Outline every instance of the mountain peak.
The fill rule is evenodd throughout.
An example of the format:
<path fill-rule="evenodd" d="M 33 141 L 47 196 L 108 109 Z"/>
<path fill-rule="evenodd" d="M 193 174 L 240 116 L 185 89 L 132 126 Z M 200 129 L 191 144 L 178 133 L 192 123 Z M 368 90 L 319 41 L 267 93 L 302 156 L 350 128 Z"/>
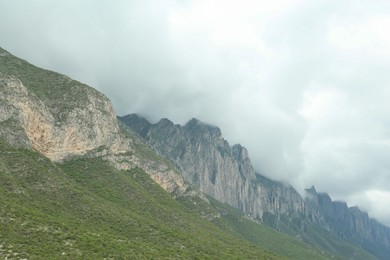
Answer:
<path fill-rule="evenodd" d="M 133 114 L 129 114 L 122 117 L 123 118 L 131 119 L 133 118 L 141 120 L 143 120 L 147 121 L 144 117 L 136 113 L 131 113 Z"/>
<path fill-rule="evenodd" d="M 174 125 L 174 123 L 170 120 L 167 118 L 162 118 L 157 124 L 158 126 L 167 127 L 173 127 Z"/>
<path fill-rule="evenodd" d="M 186 125 L 198 124 L 202 124 L 202 123 L 199 119 L 195 118 L 193 118 L 187 122 Z"/>
<path fill-rule="evenodd" d="M 222 136 L 222 134 L 220 128 L 216 126 L 209 124 L 203 122 L 198 119 L 194 118 L 193 118 L 185 124 L 184 127 L 187 130 L 189 130 L 194 133 L 198 133 L 204 135 L 209 135 L 213 138 L 221 138 Z"/>
<path fill-rule="evenodd" d="M 313 194 L 317 194 L 317 192 L 314 185 L 313 185 L 309 188 L 305 189 L 306 193 Z"/>
<path fill-rule="evenodd" d="M 145 137 L 146 133 L 152 124 L 146 119 L 140 115 L 135 113 L 131 114 L 129 114 L 125 116 L 121 117 L 118 116 L 117 118 L 122 122 L 125 124 L 131 124 L 133 125 L 135 129 L 134 129 L 141 137 Z"/>

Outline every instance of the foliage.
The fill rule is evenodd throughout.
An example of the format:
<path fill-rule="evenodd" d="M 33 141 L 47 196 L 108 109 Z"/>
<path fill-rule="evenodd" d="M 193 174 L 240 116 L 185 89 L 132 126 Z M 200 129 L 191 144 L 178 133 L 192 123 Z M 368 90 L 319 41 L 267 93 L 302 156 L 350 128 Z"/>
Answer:
<path fill-rule="evenodd" d="M 276 259 L 278 256 L 231 233 L 222 230 L 195 214 L 190 212 L 156 184 L 140 168 L 129 171 L 120 171 L 116 170 L 100 159 L 91 159 L 81 158 L 62 164 L 53 164 L 45 158 L 31 151 L 11 148 L 1 141 L 0 164 L 0 222 L 1 226 L 0 237 L 0 257 L 14 257 L 38 259 L 47 258 L 120 258 L 185 258 L 202 259 L 206 258 L 219 259 Z"/>
<path fill-rule="evenodd" d="M 198 197 L 181 197 L 176 200 L 162 189 L 141 169 L 137 168 L 130 171 L 118 171 L 99 158 L 82 157 L 60 164 L 53 163 L 44 157 L 32 151 L 12 148 L 0 139 L 0 258 L 57 259 L 97 259 L 104 258 L 121 259 L 125 258 L 170 259 L 174 258 L 211 259 L 321 259 L 333 257 L 328 253 L 324 253 L 292 237 L 251 221 L 235 209 L 209 198 L 209 203 Z M 38 98 L 44 101 L 52 111 L 58 122 L 64 121 L 68 110 L 85 105 L 90 93 L 101 95 L 96 90 L 62 75 L 38 68 L 5 52 L 0 47 L 0 74 L 17 77 Z M 370 255 L 350 255 L 357 251 L 341 240 L 335 240 L 315 227 L 307 226 L 308 234 L 304 239 L 316 238 L 311 243 L 317 247 L 333 253 L 342 252 L 344 256 L 369 259 Z M 173 165 L 139 140 L 133 134 L 122 129 L 122 134 L 131 141 L 138 157 L 165 164 L 171 169 L 175 169 Z M 282 219 L 281 226 L 285 232 L 294 231 L 301 223 L 292 226 Z M 17 123 L 9 119 L 2 125 L 12 125 L 17 131 Z M 269 215 L 267 221 L 271 222 L 275 220 L 275 216 Z M 100 147 L 93 152 L 98 152 L 105 147 Z"/>

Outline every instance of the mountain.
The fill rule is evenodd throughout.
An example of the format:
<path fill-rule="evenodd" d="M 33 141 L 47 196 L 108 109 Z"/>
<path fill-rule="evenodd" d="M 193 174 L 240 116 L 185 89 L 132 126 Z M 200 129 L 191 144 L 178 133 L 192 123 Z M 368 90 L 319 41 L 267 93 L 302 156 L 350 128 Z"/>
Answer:
<path fill-rule="evenodd" d="M 140 151 L 145 149 L 141 148 L 134 139 L 125 135 L 120 128 L 110 100 L 100 92 L 86 85 L 60 74 L 38 68 L 0 48 L 0 138 L 4 139 L 15 147 L 32 149 L 53 161 L 58 162 L 77 156 L 84 155 L 88 153 L 112 163 L 119 169 L 123 170 L 141 167 L 168 191 L 184 192 L 188 188 L 181 175 L 158 160 L 151 160 L 146 156 L 136 156 L 135 151 L 136 147 Z"/>
<path fill-rule="evenodd" d="M 160 120 L 157 124 L 153 125 L 137 115 L 133 114 L 118 119 L 131 128 L 147 141 L 158 153 L 167 158 L 178 167 L 186 180 L 196 187 L 218 200 L 241 210 L 255 219 L 261 219 L 264 211 L 275 214 L 290 211 L 304 212 L 304 204 L 298 193 L 290 186 L 281 185 L 270 180 L 264 184 L 258 181 L 259 176 L 255 174 L 246 149 L 240 145 L 230 147 L 227 141 L 223 139 L 219 128 L 204 124 L 196 119 L 192 119 L 185 126 L 175 125 L 167 119 Z"/>
<path fill-rule="evenodd" d="M 119 128 L 109 99 L 94 89 L 57 73 L 43 70 L 31 65 L 25 61 L 16 58 L 4 50 L 0 48 L 0 66 L 1 112 L 1 125 L 0 136 L 5 138 L 15 146 L 29 148 L 37 151 L 54 161 L 60 161 L 71 155 L 81 155 L 99 146 L 106 146 L 114 152 L 123 150 L 119 136 Z"/>
<path fill-rule="evenodd" d="M 225 232 L 209 222 L 191 213 L 156 184 L 150 178 L 141 168 L 128 171 L 118 171 L 99 158 L 79 158 L 60 164 L 51 162 L 40 154 L 23 149 L 15 149 L 1 141 L 0 174 L 1 187 L 0 216 L 0 257 L 6 259 L 101 259 L 105 258 L 118 259 L 183 258 L 195 257 L 208 258 L 215 256 L 222 258 L 263 258 L 276 259 L 281 257 L 264 249 L 253 245 L 229 232 Z"/>
<path fill-rule="evenodd" d="M 187 182 L 175 165 L 157 154 L 139 137 L 117 120 L 110 101 L 102 94 L 90 87 L 63 75 L 38 68 L 0 48 L 0 259 L 39 259 L 58 258 L 81 259 L 164 258 L 240 259 L 330 259 L 332 255 L 310 246 L 295 238 L 257 224 L 240 212 L 204 194 Z M 360 259 L 372 259 L 370 253 L 359 251 Z"/>
<path fill-rule="evenodd" d="M 117 118 L 134 131 L 160 154 L 172 162 L 183 174 L 185 180 L 203 192 L 222 202 L 226 203 L 240 210 L 258 222 L 267 224 L 276 229 L 301 238 L 308 242 L 333 253 L 343 255 L 344 248 L 330 245 L 335 238 L 326 239 L 327 234 L 331 234 L 367 250 L 381 259 L 387 259 L 390 255 L 390 229 L 374 220 L 369 218 L 367 213 L 362 212 L 357 208 L 348 208 L 346 203 L 332 201 L 329 195 L 315 192 L 314 187 L 306 190 L 306 196 L 302 197 L 291 186 L 273 181 L 254 172 L 247 150 L 240 145 L 230 146 L 228 142 L 223 139 L 220 128 L 205 124 L 196 119 L 192 119 L 183 126 L 174 124 L 166 118 L 154 124 L 135 114 Z M 312 230 L 316 230 L 315 235 Z"/>
<path fill-rule="evenodd" d="M 386 227 L 375 220 L 370 218 L 366 212 L 362 212 L 357 206 L 349 208 L 345 202 L 333 201 L 327 193 L 317 193 L 314 187 L 309 188 L 311 189 L 306 189 L 306 201 L 307 207 L 313 209 L 312 211 L 319 213 L 329 226 L 329 230 L 336 234 L 341 238 L 351 241 L 361 246 L 374 254 L 381 259 L 387 259 L 390 255 L 390 228 Z M 309 216 L 310 219 L 313 216 Z"/>

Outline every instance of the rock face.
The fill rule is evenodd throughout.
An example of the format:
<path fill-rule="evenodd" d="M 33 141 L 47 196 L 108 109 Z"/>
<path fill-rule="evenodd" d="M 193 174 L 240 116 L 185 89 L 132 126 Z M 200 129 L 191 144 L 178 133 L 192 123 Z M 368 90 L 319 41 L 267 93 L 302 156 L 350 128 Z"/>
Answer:
<path fill-rule="evenodd" d="M 69 156 L 76 155 L 81 155 L 100 146 L 104 146 L 113 149 L 119 149 L 120 144 L 118 123 L 116 122 L 114 112 L 108 99 L 93 89 L 83 89 L 85 97 L 88 102 L 84 105 L 66 108 L 68 101 L 66 96 L 56 101 L 56 108 L 64 106 L 62 113 L 63 121 L 58 121 L 54 115 L 55 111 L 52 107 L 41 100 L 21 82 L 18 78 L 11 76 L 5 76 L 0 74 L 0 90 L 2 94 L 0 98 L 1 124 L 1 136 L 6 139 L 17 145 L 31 148 L 41 153 L 53 161 L 60 161 Z M 19 131 L 13 132 L 13 125 L 19 125 Z"/>
<path fill-rule="evenodd" d="M 374 219 L 370 219 L 367 213 L 360 210 L 356 207 L 349 208 L 345 202 L 333 201 L 327 193 L 317 193 L 314 187 L 311 188 L 306 190 L 306 203 L 312 210 L 312 212 L 317 212 L 328 224 L 328 228 L 342 238 L 357 242 L 365 247 L 382 259 L 387 259 L 390 254 L 390 228 L 387 227 L 379 223 Z"/>
<path fill-rule="evenodd" d="M 15 145 L 34 149 L 54 161 L 60 161 L 68 156 L 85 154 L 87 152 L 100 146 L 104 146 L 118 152 L 120 151 L 119 129 L 110 100 L 96 90 L 60 74 L 39 69 L 23 61 L 0 49 L 0 94 L 0 109 L 1 113 L 0 120 L 1 127 L 0 136 Z M 37 71 L 41 72 L 38 76 L 34 73 Z"/>
<path fill-rule="evenodd" d="M 185 192 L 188 187 L 183 178 L 176 170 L 169 167 L 164 162 L 147 158 L 139 155 L 136 146 L 137 141 L 130 136 L 124 136 L 119 126 L 116 116 L 109 99 L 95 89 L 57 73 L 38 68 L 0 48 L 0 137 L 14 146 L 32 149 L 42 154 L 51 160 L 59 162 L 67 158 L 88 154 L 92 156 L 99 156 L 110 162 L 116 167 L 123 170 L 139 167 L 145 170 L 164 189 L 179 195 Z"/>
<path fill-rule="evenodd" d="M 261 220 L 264 212 L 275 214 L 282 214 L 290 212 L 304 212 L 304 202 L 298 193 L 290 186 L 275 182 L 255 174 L 246 149 L 240 145 L 235 145 L 231 147 L 227 141 L 223 139 L 220 128 L 204 124 L 196 119 L 192 119 L 185 126 L 175 125 L 166 118 L 153 125 L 137 115 L 133 114 L 118 119 L 130 127 L 149 143 L 158 153 L 167 158 L 178 168 L 188 182 L 218 200 L 241 210 L 254 219 Z"/>
<path fill-rule="evenodd" d="M 282 222 L 288 226 L 298 219 L 298 232 L 304 232 L 306 222 L 314 224 L 343 238 L 358 244 L 385 260 L 390 254 L 390 234 L 389 229 L 369 218 L 367 214 L 356 208 L 348 208 L 345 203 L 333 202 L 327 194 L 318 194 L 314 188 L 306 190 L 306 197 L 302 198 L 292 187 L 255 174 L 246 149 L 240 145 L 231 146 L 222 136 L 220 129 L 193 119 L 184 126 L 176 125 L 167 119 L 162 119 L 158 124 L 152 124 L 136 115 L 130 115 L 119 119 L 132 129 L 119 125 L 110 101 L 102 94 L 92 88 L 63 75 L 38 68 L 14 56 L 0 48 L 0 138 L 15 146 L 32 149 L 44 155 L 53 161 L 60 161 L 75 156 L 97 156 L 109 162 L 117 168 L 124 170 L 139 167 L 146 172 L 164 189 L 179 196 L 203 196 L 197 190 L 189 189 L 187 182 L 222 202 L 227 203 L 241 210 L 251 218 L 267 223 L 276 228 L 282 228 Z M 158 156 L 145 142 L 162 155 Z M 172 163 L 167 163 L 161 156 L 166 158 Z"/>
<path fill-rule="evenodd" d="M 296 235 L 304 231 L 304 223 L 309 223 L 334 234 L 341 238 L 357 243 L 382 258 L 390 253 L 390 229 L 369 218 L 367 213 L 362 212 L 356 208 L 348 208 L 346 204 L 341 202 L 333 202 L 327 194 L 318 194 L 314 188 L 306 190 L 306 195 L 303 199 L 291 186 L 276 182 L 255 173 L 252 166 L 246 149 L 240 145 L 230 146 L 228 142 L 224 140 L 218 127 L 207 125 L 194 118 L 183 126 L 174 124 L 166 118 L 153 125 L 135 113 L 118 119 L 137 133 L 161 155 L 170 160 L 180 171 L 188 182 L 220 201 L 239 209 L 252 218 L 266 223 L 280 230 L 282 218 L 287 219 L 285 225 L 290 226 L 296 219 L 300 223 L 296 229 Z"/>

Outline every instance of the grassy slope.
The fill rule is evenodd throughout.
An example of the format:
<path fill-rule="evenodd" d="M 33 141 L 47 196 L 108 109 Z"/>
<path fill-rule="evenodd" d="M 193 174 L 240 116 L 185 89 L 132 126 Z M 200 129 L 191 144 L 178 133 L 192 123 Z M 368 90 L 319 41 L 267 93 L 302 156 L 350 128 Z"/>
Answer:
<path fill-rule="evenodd" d="M 0 218 L 1 229 L 0 236 L 0 258 L 16 253 L 18 257 L 41 258 L 100 258 L 104 257 L 125 258 L 166 258 L 170 257 L 217 258 L 264 258 L 275 259 L 276 255 L 220 229 L 195 214 L 190 213 L 157 185 L 140 169 L 129 171 L 117 171 L 98 159 L 78 159 L 61 165 L 52 163 L 34 152 L 13 149 L 1 142 L 0 163 Z"/>
<path fill-rule="evenodd" d="M 81 98 L 85 97 L 83 94 L 78 92 L 92 91 L 97 92 L 93 88 L 58 73 L 40 68 L 33 65 L 24 60 L 17 57 L 7 52 L 7 55 L 0 56 L 0 72 L 6 75 L 14 76 L 23 82 L 23 84 L 36 94 L 39 98 L 49 100 L 54 100 L 70 95 L 74 98 Z M 75 90 L 76 86 L 79 91 L 75 93 L 70 93 L 69 90 Z M 0 48 L 0 52 L 6 52 L 4 49 Z"/>
<path fill-rule="evenodd" d="M 263 247 L 284 256 L 297 259 L 317 259 L 321 257 L 317 252 L 297 240 L 247 220 L 239 213 L 227 206 L 213 201 L 213 208 L 199 201 L 196 208 L 191 198 L 183 198 L 177 202 L 153 182 L 140 170 L 126 171 L 116 171 L 100 160 L 80 159 L 63 164 L 53 164 L 46 159 L 30 151 L 16 150 L 0 142 L 0 257 L 16 253 L 20 256 L 51 257 L 117 257 L 163 257 L 173 256 L 182 257 L 197 256 L 201 257 L 258 258 L 276 256 L 262 249 Z M 69 100 L 65 102 L 69 107 L 58 108 L 54 101 L 52 105 L 56 110 L 71 109 L 75 102 L 84 102 L 86 91 L 95 91 L 88 86 L 51 71 L 43 70 L 11 55 L 0 56 L 0 73 L 16 76 L 41 99 L 50 102 L 59 98 Z M 214 225 L 198 217 L 200 211 L 211 211 L 218 212 L 224 210 L 227 214 L 213 220 Z M 156 157 L 155 153 L 140 145 L 141 156 Z M 244 240 L 252 241 L 256 246 Z"/>
<path fill-rule="evenodd" d="M 0 48 L 0 74 L 17 77 L 28 90 L 41 100 L 43 100 L 59 123 L 63 122 L 67 114 L 66 111 L 70 111 L 74 109 L 74 107 L 83 107 L 88 100 L 88 95 L 99 95 L 103 98 L 104 96 L 99 92 L 93 88 L 70 78 L 64 75 L 37 67 L 11 54 Z"/>
<path fill-rule="evenodd" d="M 216 200 L 209 197 L 211 205 L 208 205 L 204 202 L 195 198 L 190 199 L 186 198 L 179 198 L 179 201 L 184 205 L 192 212 L 196 212 L 201 215 L 211 215 L 216 212 L 221 213 L 221 217 L 213 219 L 211 222 L 223 230 L 234 233 L 239 236 L 257 245 L 264 247 L 269 250 L 285 256 L 290 259 L 328 259 L 332 258 L 332 255 L 318 251 L 317 249 L 296 239 L 291 236 L 284 234 L 264 225 L 258 224 L 248 219 L 239 211 L 226 204 L 222 204 Z"/>
<path fill-rule="evenodd" d="M 231 232 L 257 245 L 264 247 L 268 250 L 275 252 L 293 259 L 320 259 L 320 254 L 322 258 L 357 259 L 365 260 L 372 259 L 377 259 L 373 255 L 358 246 L 341 239 L 323 229 L 316 227 L 311 224 L 304 221 L 302 217 L 297 217 L 292 220 L 286 216 L 282 216 L 276 229 L 282 232 L 275 231 L 274 226 L 275 216 L 269 214 L 267 218 L 266 225 L 260 225 L 246 218 L 241 211 L 239 211 L 210 197 L 211 205 L 207 204 L 198 198 L 179 198 L 178 200 L 181 204 L 186 206 L 189 212 L 195 212 L 200 215 L 205 217 L 214 215 L 223 212 L 220 218 L 214 218 L 213 223 L 224 230 Z M 128 138 L 132 138 L 135 144 L 136 152 L 138 156 L 152 158 L 173 167 L 169 161 L 163 159 L 150 149 L 151 148 L 143 143 L 142 138 L 132 131 L 129 127 L 122 125 L 122 129 Z M 299 239 L 293 238 L 299 233 Z M 304 232 L 302 232 L 302 226 L 304 226 Z"/>
<path fill-rule="evenodd" d="M 275 216 L 271 214 L 267 214 L 266 220 L 268 225 L 277 229 L 286 234 L 295 235 L 299 234 L 300 239 L 312 245 L 316 248 L 322 251 L 328 252 L 334 255 L 338 255 L 345 259 L 362 259 L 360 260 L 377 259 L 374 255 L 360 247 L 360 246 L 350 241 L 344 240 L 329 232 L 304 220 L 303 216 L 297 216 L 291 217 L 284 215 L 280 216 L 276 226 Z"/>
<path fill-rule="evenodd" d="M 327 255 L 329 254 L 340 257 L 342 259 L 359 259 L 361 260 L 376 259 L 375 256 L 356 245 L 345 240 L 343 240 L 333 234 L 310 223 L 306 222 L 303 225 L 305 230 L 302 232 L 298 232 L 299 236 L 299 240 L 303 241 Z M 252 233 L 260 232 L 258 225 L 248 228 L 243 229 L 235 228 L 244 234 L 244 237 L 251 241 L 264 244 L 269 244 L 270 246 L 266 249 L 275 250 L 279 245 L 276 240 L 269 239 L 264 241 L 264 236 L 251 236 Z M 281 220 L 279 226 L 282 233 L 286 236 L 290 237 L 294 230 L 296 235 L 298 227 L 296 226 L 288 220 Z M 277 251 L 288 255 L 295 252 L 294 248 L 300 251 L 296 245 L 298 243 L 289 241 L 289 242 L 284 243 L 284 246 L 291 249 L 290 252 L 278 250 Z M 281 216 L 282 219 L 288 217 L 284 216 Z"/>
<path fill-rule="evenodd" d="M 212 210 L 208 204 L 203 205 L 200 200 L 196 208 L 190 205 L 194 202 L 188 198 L 183 198 L 178 202 L 158 186 L 140 169 L 129 171 L 117 171 L 101 160 L 80 158 L 63 164 L 53 164 L 45 158 L 31 151 L 14 149 L 1 141 L 0 146 L 0 204 L 0 257 L 10 256 L 15 253 L 17 257 L 40 258 L 101 258 L 105 257 L 124 258 L 180 258 L 263 259 L 270 258 L 321 259 L 320 255 L 303 244 L 287 236 L 257 225 L 263 232 L 255 232 L 258 240 L 270 242 L 253 244 L 240 237 L 234 229 L 219 228 L 227 216 L 233 216 L 230 212 L 225 216 L 210 222 L 199 217 L 198 210 Z M 272 253 L 263 248 L 269 248 L 279 254 Z M 225 210 L 221 204 L 219 210 Z"/>

